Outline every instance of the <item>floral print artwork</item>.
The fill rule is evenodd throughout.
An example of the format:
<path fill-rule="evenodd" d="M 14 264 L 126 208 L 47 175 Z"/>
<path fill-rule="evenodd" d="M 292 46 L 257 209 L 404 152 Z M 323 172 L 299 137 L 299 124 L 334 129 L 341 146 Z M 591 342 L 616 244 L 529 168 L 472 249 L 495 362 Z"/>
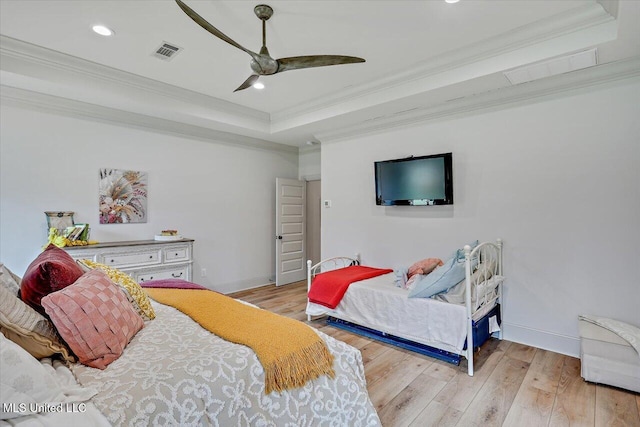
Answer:
<path fill-rule="evenodd" d="M 142 223 L 146 222 L 147 206 L 147 173 L 138 171 L 111 169 L 100 169 L 99 208 L 100 224 L 125 223 Z"/>

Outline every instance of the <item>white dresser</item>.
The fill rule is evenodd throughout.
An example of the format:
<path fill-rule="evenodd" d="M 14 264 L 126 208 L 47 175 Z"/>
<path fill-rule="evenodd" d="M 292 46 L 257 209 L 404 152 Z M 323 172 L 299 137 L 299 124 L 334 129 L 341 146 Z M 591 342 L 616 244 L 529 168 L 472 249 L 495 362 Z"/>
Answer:
<path fill-rule="evenodd" d="M 174 241 L 158 241 L 152 240 L 109 242 L 86 246 L 68 247 L 62 248 L 75 259 L 89 259 L 118 269 L 129 274 L 138 282 L 159 279 L 177 278 L 192 281 L 193 247 L 193 239 L 183 239 Z"/>

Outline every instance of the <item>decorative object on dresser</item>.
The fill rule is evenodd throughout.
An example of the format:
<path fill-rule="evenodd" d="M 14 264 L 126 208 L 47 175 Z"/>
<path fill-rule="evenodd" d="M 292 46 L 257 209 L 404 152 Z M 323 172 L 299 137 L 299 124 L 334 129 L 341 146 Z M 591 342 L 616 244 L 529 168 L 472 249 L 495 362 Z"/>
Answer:
<path fill-rule="evenodd" d="M 162 230 L 160 234 L 154 236 L 154 240 L 163 241 L 170 241 L 181 240 L 183 237 L 179 234 L 177 230 Z"/>
<path fill-rule="evenodd" d="M 44 211 L 47 219 L 47 228 L 48 232 L 51 228 L 57 229 L 59 233 L 64 232 L 66 228 L 74 225 L 74 212 L 68 211 Z"/>
<path fill-rule="evenodd" d="M 137 241 L 105 242 L 94 245 L 81 247 L 63 247 L 75 260 L 87 259 L 116 268 L 132 276 L 135 281 L 140 282 L 158 279 L 180 278 L 187 281 L 192 280 L 193 246 L 194 239 L 183 239 L 174 241 L 141 240 Z"/>

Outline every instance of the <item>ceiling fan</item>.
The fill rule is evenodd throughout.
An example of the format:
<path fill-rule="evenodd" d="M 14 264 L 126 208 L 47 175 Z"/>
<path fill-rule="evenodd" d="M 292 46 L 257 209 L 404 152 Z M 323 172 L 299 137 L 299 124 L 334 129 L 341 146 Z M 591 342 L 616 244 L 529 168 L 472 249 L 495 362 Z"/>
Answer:
<path fill-rule="evenodd" d="M 208 22 L 194 11 L 181 0 L 175 0 L 179 7 L 195 22 L 210 33 L 237 48 L 249 54 L 252 58 L 250 65 L 254 73 L 241 84 L 234 92 L 245 89 L 253 85 L 261 75 L 270 75 L 285 71 L 291 70 L 325 66 L 365 62 L 365 59 L 357 57 L 336 55 L 318 55 L 302 56 L 274 59 L 270 55 L 266 45 L 266 36 L 265 23 L 273 14 L 273 10 L 270 6 L 263 4 L 255 6 L 254 11 L 256 15 L 262 22 L 262 46 L 258 54 L 242 46 L 227 36 Z"/>

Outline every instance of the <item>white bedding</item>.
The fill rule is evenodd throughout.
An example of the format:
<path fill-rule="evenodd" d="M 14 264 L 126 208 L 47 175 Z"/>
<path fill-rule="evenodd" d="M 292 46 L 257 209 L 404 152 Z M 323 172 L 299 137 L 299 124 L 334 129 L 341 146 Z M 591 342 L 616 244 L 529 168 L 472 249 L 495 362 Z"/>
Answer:
<path fill-rule="evenodd" d="M 281 393 L 264 394 L 264 371 L 254 352 L 247 347 L 228 342 L 204 330 L 185 315 L 170 307 L 152 302 L 157 318 L 147 323 L 126 348 L 122 356 L 103 371 L 82 365 L 74 365 L 73 370 L 81 384 L 99 390 L 92 401 L 114 426 L 178 425 L 207 425 L 220 426 L 245 425 L 278 426 L 343 425 L 356 426 L 377 426 L 381 424 L 367 393 L 361 352 L 318 331 L 335 357 L 335 380 L 324 376 L 308 383 L 303 387 Z"/>
<path fill-rule="evenodd" d="M 104 416 L 91 401 L 85 401 L 81 398 L 79 401 L 55 406 L 51 411 L 24 416 L 0 421 L 0 426 L 33 427 L 108 427 L 111 426 Z M 57 360 L 53 361 L 49 358 L 43 358 L 40 362 L 53 377 L 55 382 L 62 388 L 68 390 L 77 386 L 77 382 L 70 369 Z M 87 396 L 91 396 L 95 392 L 86 388 L 84 390 L 78 389 L 77 394 L 87 393 Z M 57 412 L 58 408 L 62 411 Z"/>
<path fill-rule="evenodd" d="M 89 393 L 90 400 L 66 406 L 64 411 L 29 415 L 0 422 L 0 426 L 39 427 L 77 426 L 82 427 L 169 425 L 174 426 L 322 426 L 381 426 L 380 421 L 368 395 L 361 352 L 316 330 L 334 356 L 335 379 L 323 376 L 299 388 L 279 393 L 264 394 L 264 371 L 254 352 L 248 347 L 228 342 L 202 328 L 187 316 L 173 308 L 151 301 L 157 317 L 146 324 L 125 349 L 123 355 L 103 370 L 75 363 L 70 369 L 55 361 L 56 381 L 75 387 L 83 393 Z M 53 371 L 50 359 L 41 361 Z M 84 388 L 76 387 L 78 381 Z"/>
<path fill-rule="evenodd" d="M 313 316 L 325 314 L 383 332 L 458 354 L 462 354 L 467 332 L 465 306 L 447 303 L 427 298 L 407 298 L 408 291 L 394 285 L 394 272 L 351 284 L 338 306 L 333 310 L 318 304 L 308 302 L 306 313 Z"/>

